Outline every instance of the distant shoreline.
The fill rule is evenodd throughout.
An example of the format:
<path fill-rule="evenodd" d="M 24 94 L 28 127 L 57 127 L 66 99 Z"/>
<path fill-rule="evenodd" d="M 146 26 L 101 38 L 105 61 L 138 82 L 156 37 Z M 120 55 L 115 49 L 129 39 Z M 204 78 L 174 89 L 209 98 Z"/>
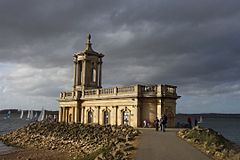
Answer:
<path fill-rule="evenodd" d="M 176 113 L 176 115 L 197 115 L 195 116 L 200 115 L 240 115 L 240 113 Z M 0 114 L 4 113 L 8 113 L 6 112 L 10 111 L 14 113 L 15 112 L 19 112 L 21 110 L 27 111 L 30 110 L 37 111 L 41 111 L 41 109 L 0 109 Z M 46 111 L 53 112 L 58 112 L 58 110 L 50 110 L 46 109 Z"/>

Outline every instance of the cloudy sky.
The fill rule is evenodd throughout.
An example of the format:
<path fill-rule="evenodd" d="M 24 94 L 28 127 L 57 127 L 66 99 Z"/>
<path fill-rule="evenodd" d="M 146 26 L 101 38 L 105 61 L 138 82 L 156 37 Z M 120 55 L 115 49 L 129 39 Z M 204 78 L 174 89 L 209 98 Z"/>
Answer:
<path fill-rule="evenodd" d="M 93 49 L 104 54 L 103 73 L 103 85 L 107 87 L 117 85 L 125 85 L 138 83 L 145 84 L 159 84 L 164 83 L 178 85 L 178 94 L 183 97 L 177 101 L 177 112 L 188 113 L 214 112 L 221 113 L 240 113 L 240 5 L 240 1 L 232 0 L 203 0 L 199 1 L 191 0 L 155 0 L 149 1 L 139 0 L 113 1 L 47 0 L 27 0 L 23 1 L 13 0 L 0 0 L 0 108 L 41 109 L 42 106 L 48 106 L 48 109 L 57 110 L 57 99 L 61 90 L 70 90 L 72 85 L 73 69 L 72 56 L 74 51 L 85 49 L 85 41 L 88 33 L 92 34 Z"/>

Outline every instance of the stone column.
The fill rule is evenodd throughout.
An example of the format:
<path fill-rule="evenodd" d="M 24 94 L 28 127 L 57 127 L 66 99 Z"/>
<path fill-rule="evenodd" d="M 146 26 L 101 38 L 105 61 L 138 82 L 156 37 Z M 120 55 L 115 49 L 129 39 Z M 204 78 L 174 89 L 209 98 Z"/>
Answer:
<path fill-rule="evenodd" d="M 76 105 L 75 108 L 75 118 L 74 122 L 77 123 L 79 118 L 79 109 Z"/>
<path fill-rule="evenodd" d="M 99 86 L 101 89 L 102 85 L 102 60 L 100 60 L 100 64 L 99 77 Z"/>
<path fill-rule="evenodd" d="M 134 105 L 130 108 L 132 108 L 131 113 L 129 115 L 131 120 L 130 121 L 129 125 L 134 126 L 132 127 L 137 127 L 138 125 L 138 107 L 135 105 Z"/>
<path fill-rule="evenodd" d="M 82 63 L 80 60 L 78 63 L 78 85 L 81 85 L 82 83 Z"/>
<path fill-rule="evenodd" d="M 71 121 L 72 123 L 75 122 L 75 107 L 74 106 L 70 108 L 72 108 L 72 116 L 71 119 L 72 117 Z"/>
<path fill-rule="evenodd" d="M 97 111 L 98 117 L 98 124 L 100 124 L 100 106 L 98 106 L 98 113 Z"/>
<path fill-rule="evenodd" d="M 111 116 L 110 117 L 111 121 L 110 119 L 111 125 L 116 125 L 116 108 L 115 110 L 116 106 L 111 106 Z"/>
<path fill-rule="evenodd" d="M 63 122 L 66 122 L 66 109 L 67 108 L 63 107 Z"/>
<path fill-rule="evenodd" d="M 116 118 L 115 116 L 116 120 L 114 121 L 116 121 L 116 125 L 118 125 L 118 106 L 116 106 Z"/>
<path fill-rule="evenodd" d="M 141 109 L 139 105 L 137 105 L 137 127 L 140 127 L 142 122 L 141 118 L 141 114 L 139 113 L 141 113 Z"/>
<path fill-rule="evenodd" d="M 96 71 L 96 76 L 95 74 L 96 78 L 96 86 L 99 87 L 99 62 L 98 62 L 95 69 Z"/>
<path fill-rule="evenodd" d="M 81 82 L 83 89 L 85 88 L 86 82 L 86 60 L 83 60 L 82 63 L 81 67 L 82 66 L 81 70 L 82 68 Z"/>
<path fill-rule="evenodd" d="M 85 124 L 85 107 L 83 107 L 82 112 L 83 116 L 82 119 L 82 123 Z"/>
<path fill-rule="evenodd" d="M 99 124 L 102 125 L 103 125 L 103 111 L 100 107 L 99 116 Z"/>
<path fill-rule="evenodd" d="M 156 111 L 156 118 L 157 116 L 159 120 L 160 119 L 162 114 L 161 108 L 162 108 L 161 104 L 161 100 L 160 98 L 157 102 Z"/>
<path fill-rule="evenodd" d="M 74 59 L 74 81 L 73 88 L 75 88 L 77 83 L 76 81 L 77 79 L 77 63 Z"/>
<path fill-rule="evenodd" d="M 59 110 L 59 118 L 58 116 L 59 120 L 57 121 L 61 122 L 62 120 L 61 121 L 62 111 L 62 107 L 60 107 Z"/>

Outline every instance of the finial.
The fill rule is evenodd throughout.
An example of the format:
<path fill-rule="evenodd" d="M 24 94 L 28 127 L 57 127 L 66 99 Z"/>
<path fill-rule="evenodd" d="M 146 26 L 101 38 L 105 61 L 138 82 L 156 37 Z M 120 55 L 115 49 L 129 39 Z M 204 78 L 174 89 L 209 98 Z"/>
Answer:
<path fill-rule="evenodd" d="M 92 50 L 91 45 L 92 45 L 91 41 L 91 37 L 90 32 L 87 37 L 86 49 L 84 50 Z"/>
<path fill-rule="evenodd" d="M 91 43 L 90 39 L 91 41 L 91 34 L 89 32 L 87 39 L 88 39 L 88 43 Z"/>

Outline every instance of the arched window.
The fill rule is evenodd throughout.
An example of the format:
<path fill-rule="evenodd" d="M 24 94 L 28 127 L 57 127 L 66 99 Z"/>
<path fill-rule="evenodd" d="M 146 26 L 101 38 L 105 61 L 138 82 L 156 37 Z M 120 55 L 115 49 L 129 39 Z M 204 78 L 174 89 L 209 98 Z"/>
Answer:
<path fill-rule="evenodd" d="M 129 125 L 129 117 L 130 113 L 127 111 L 123 111 L 122 114 L 122 124 L 125 125 Z"/>
<path fill-rule="evenodd" d="M 103 114 L 104 116 L 103 115 L 104 121 L 104 125 L 108 125 L 109 123 L 109 112 L 107 110 L 103 112 Z"/>
<path fill-rule="evenodd" d="M 88 111 L 88 123 L 92 123 L 93 121 L 93 112 L 92 111 Z"/>
<path fill-rule="evenodd" d="M 92 82 L 96 82 L 96 70 L 94 66 L 94 62 L 92 62 L 91 67 L 91 80 Z"/>

